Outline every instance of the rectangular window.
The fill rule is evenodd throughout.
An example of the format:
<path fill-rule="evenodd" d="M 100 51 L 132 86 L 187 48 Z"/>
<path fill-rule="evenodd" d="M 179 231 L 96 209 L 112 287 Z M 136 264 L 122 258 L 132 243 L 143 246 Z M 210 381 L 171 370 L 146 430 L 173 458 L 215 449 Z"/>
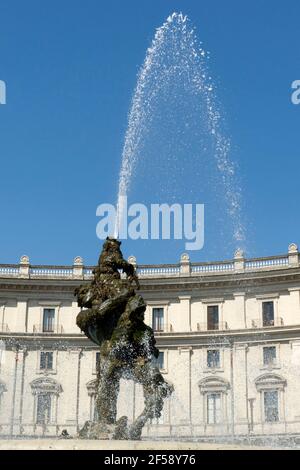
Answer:
<path fill-rule="evenodd" d="M 263 316 L 263 326 L 274 326 L 274 302 L 272 301 L 267 301 L 262 303 L 262 307 L 263 311 L 262 310 Z"/>
<path fill-rule="evenodd" d="M 50 422 L 51 416 L 51 394 L 47 393 L 43 394 L 38 394 L 37 399 L 37 424 L 46 424 Z"/>
<path fill-rule="evenodd" d="M 158 358 L 153 358 L 153 364 L 160 369 L 164 369 L 164 352 L 161 352 L 160 350 Z"/>
<path fill-rule="evenodd" d="M 207 420 L 208 424 L 216 424 L 221 423 L 221 393 L 213 393 L 207 395 Z"/>
<path fill-rule="evenodd" d="M 219 368 L 220 366 L 220 351 L 218 350 L 207 350 L 207 367 L 210 368 Z"/>
<path fill-rule="evenodd" d="M 53 352 L 46 352 L 42 351 L 40 354 L 40 369 L 43 370 L 49 370 L 53 369 Z"/>
<path fill-rule="evenodd" d="M 275 422 L 279 421 L 278 399 L 278 391 L 265 391 L 264 394 L 264 405 L 265 421 L 268 422 Z"/>
<path fill-rule="evenodd" d="M 219 328 L 219 307 L 217 306 L 208 306 L 207 311 L 207 329 L 210 330 L 218 330 Z"/>
<path fill-rule="evenodd" d="M 159 331 L 163 331 L 164 327 L 164 323 L 163 325 L 164 319 L 164 309 L 162 308 L 153 308 L 153 312 L 152 310 L 153 316 L 153 330 L 159 332 Z"/>
<path fill-rule="evenodd" d="M 54 325 L 55 313 L 55 309 L 53 308 L 45 308 L 43 312 L 43 332 L 54 332 Z"/>
<path fill-rule="evenodd" d="M 276 348 L 275 346 L 272 346 L 268 347 L 264 347 L 263 350 L 263 364 L 267 366 L 270 365 L 274 365 L 276 362 Z"/>
<path fill-rule="evenodd" d="M 100 365 L 100 352 L 96 352 L 96 372 L 98 372 Z"/>

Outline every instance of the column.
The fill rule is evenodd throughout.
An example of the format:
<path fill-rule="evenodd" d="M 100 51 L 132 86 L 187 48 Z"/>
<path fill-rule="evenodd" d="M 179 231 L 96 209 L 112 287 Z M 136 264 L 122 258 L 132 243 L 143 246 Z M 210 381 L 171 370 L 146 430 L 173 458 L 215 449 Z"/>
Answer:
<path fill-rule="evenodd" d="M 10 427 L 10 431 L 11 435 L 18 435 L 20 431 L 21 419 L 21 412 L 23 408 L 23 392 L 24 384 L 23 377 L 25 364 L 24 362 L 27 354 L 26 349 L 15 349 L 15 354 L 14 367 L 12 371 L 12 399 L 11 408 Z"/>
<path fill-rule="evenodd" d="M 233 350 L 234 355 L 233 362 L 234 371 L 233 378 L 233 382 L 231 385 L 233 388 L 234 398 L 235 434 L 248 434 L 248 402 L 247 369 L 247 355 L 248 345 L 241 343 L 235 343 Z"/>
<path fill-rule="evenodd" d="M 179 380 L 176 383 L 175 392 L 176 396 L 174 397 L 172 413 L 175 415 L 175 423 L 180 426 L 185 425 L 189 425 L 187 432 L 189 432 L 191 423 L 191 361 L 192 347 L 179 347 L 178 350 L 178 357 L 177 370 L 176 374 Z"/>
<path fill-rule="evenodd" d="M 61 411 L 63 408 L 65 411 L 65 416 L 61 417 L 58 424 L 64 424 L 64 419 L 66 425 L 74 427 L 74 432 L 77 427 L 77 420 L 79 408 L 78 407 L 78 379 L 80 379 L 80 370 L 79 372 L 81 350 L 76 349 L 72 349 L 67 353 L 69 354 L 68 365 L 68 374 L 65 381 L 62 385 L 65 393 L 58 399 L 63 400 L 59 407 Z"/>
<path fill-rule="evenodd" d="M 0 332 L 6 332 L 8 326 L 5 320 L 5 312 L 6 302 L 4 301 L 0 301 Z"/>

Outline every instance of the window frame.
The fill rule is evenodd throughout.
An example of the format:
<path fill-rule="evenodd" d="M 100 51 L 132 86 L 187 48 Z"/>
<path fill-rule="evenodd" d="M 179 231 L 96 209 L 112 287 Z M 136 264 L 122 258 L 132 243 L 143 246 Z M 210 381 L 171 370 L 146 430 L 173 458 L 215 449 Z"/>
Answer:
<path fill-rule="evenodd" d="M 265 390 L 261 393 L 263 393 L 263 411 L 264 423 L 270 424 L 279 423 L 280 421 L 280 390 L 276 389 L 271 389 L 269 390 Z M 269 394 L 275 394 L 276 392 L 277 400 L 277 410 L 276 408 L 277 415 L 277 419 L 267 419 L 266 406 L 266 395 Z"/>
<path fill-rule="evenodd" d="M 260 351 L 261 357 L 261 365 L 260 370 L 265 370 L 280 369 L 281 367 L 281 352 L 280 343 L 275 343 L 272 342 L 268 343 L 264 343 L 261 347 L 261 353 Z M 274 363 L 272 364 L 265 364 L 264 361 L 264 349 L 270 347 L 275 347 L 276 349 L 276 359 Z"/>
<path fill-rule="evenodd" d="M 220 305 L 218 304 L 210 304 L 206 306 L 206 317 L 207 327 L 207 331 L 219 331 L 220 329 Z M 210 323 L 209 320 L 209 313 L 211 309 L 215 309 L 217 310 L 216 314 L 217 312 L 218 321 L 213 323 Z M 217 325 L 217 329 L 216 327 L 210 328 L 210 325 L 213 324 L 214 326 Z M 215 315 L 215 312 L 214 313 Z"/>
<path fill-rule="evenodd" d="M 53 394 L 49 392 L 40 392 L 37 394 L 36 401 L 36 415 L 35 424 L 38 425 L 44 426 L 53 423 Z M 49 404 L 48 414 L 48 418 L 47 421 L 39 421 L 39 407 L 40 399 L 46 397 L 49 399 L 48 405 Z"/>
<path fill-rule="evenodd" d="M 52 351 L 47 351 L 41 350 L 39 356 L 39 367 L 40 371 L 53 371 L 54 361 L 54 352 Z M 42 367 L 42 357 L 45 357 L 45 367 Z M 48 366 L 49 362 L 48 358 L 50 354 L 51 360 L 51 367 Z"/>
<path fill-rule="evenodd" d="M 92 375 L 97 375 L 97 356 L 99 355 L 100 358 L 100 352 L 96 350 L 97 351 L 93 351 L 92 354 L 93 361 L 92 364 Z"/>
<path fill-rule="evenodd" d="M 165 308 L 162 306 L 153 306 L 152 309 L 152 327 L 153 331 L 158 333 L 160 332 L 164 332 L 165 330 Z M 160 329 L 156 329 L 155 326 L 156 325 L 155 320 L 155 311 L 157 311 L 160 310 L 162 311 L 162 322 L 161 320 L 157 323 L 162 323 L 161 327 Z"/>
<path fill-rule="evenodd" d="M 267 372 L 266 371 L 255 380 L 255 385 L 256 389 L 260 396 L 261 422 L 266 425 L 275 425 L 281 423 L 285 421 L 285 401 L 284 399 L 285 389 L 287 385 L 286 379 L 280 375 L 271 371 Z M 270 391 L 278 391 L 278 421 L 266 421 L 265 416 L 264 393 Z"/>
<path fill-rule="evenodd" d="M 41 328 L 43 333 L 55 333 L 55 328 L 57 314 L 56 316 L 56 308 L 52 306 L 46 307 L 45 305 L 42 310 L 42 321 Z M 53 311 L 53 329 L 46 329 L 45 326 L 45 315 L 46 311 Z"/>
<path fill-rule="evenodd" d="M 57 374 L 57 360 L 58 350 L 48 349 L 42 349 L 37 351 L 36 352 L 37 356 L 36 357 L 36 374 L 43 375 L 53 375 Z M 52 360 L 52 369 L 42 369 L 40 368 L 41 362 L 41 355 L 42 351 L 44 353 L 53 353 Z"/>
<path fill-rule="evenodd" d="M 206 395 L 206 424 L 209 425 L 219 425 L 223 424 L 223 406 L 222 400 L 223 402 L 222 392 L 220 391 L 216 391 L 212 392 L 208 392 Z M 210 400 L 213 396 L 214 397 L 213 404 L 213 421 L 214 422 L 210 421 L 210 410 L 209 406 Z M 219 409 L 217 410 L 215 397 L 218 397 L 219 403 Z M 217 419 L 217 412 L 219 412 L 219 416 Z"/>
<path fill-rule="evenodd" d="M 275 325 L 276 318 L 275 311 L 275 304 L 274 300 L 269 300 L 265 299 L 267 300 L 262 300 L 261 305 L 262 325 L 264 327 L 276 326 Z M 267 304 L 273 305 L 272 306 L 272 320 L 269 320 L 265 321 L 265 315 L 266 317 L 270 314 L 268 312 L 264 310 L 264 309 Z"/>
<path fill-rule="evenodd" d="M 152 362 L 154 366 L 157 366 L 160 371 L 165 370 L 165 351 L 159 350 L 159 356 L 158 358 L 153 358 L 153 362 Z M 163 358 L 162 362 L 162 365 L 160 364 L 159 357 L 163 356 L 161 357 Z"/>
<path fill-rule="evenodd" d="M 220 369 L 221 367 L 221 352 L 219 348 L 215 348 L 215 349 L 210 348 L 206 350 L 206 368 L 210 370 L 216 369 Z M 218 360 L 216 362 L 213 358 L 212 362 L 212 365 L 209 365 L 209 353 L 217 353 Z"/>

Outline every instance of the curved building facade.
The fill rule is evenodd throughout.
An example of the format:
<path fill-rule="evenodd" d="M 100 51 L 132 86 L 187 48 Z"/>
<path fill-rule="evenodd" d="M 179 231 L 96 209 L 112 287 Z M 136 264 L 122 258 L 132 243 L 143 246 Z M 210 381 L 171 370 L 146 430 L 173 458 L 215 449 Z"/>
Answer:
<path fill-rule="evenodd" d="M 212 438 L 218 436 L 243 437 L 274 435 L 300 435 L 300 271 L 298 250 L 296 244 L 291 244 L 286 255 L 245 260 L 242 252 L 237 251 L 233 260 L 209 263 L 190 263 L 189 257 L 184 254 L 177 265 L 137 266 L 141 284 L 141 292 L 147 303 L 145 321 L 155 329 L 157 345 L 161 352 L 158 360 L 159 366 L 166 379 L 174 385 L 175 392 L 166 402 L 161 418 L 147 425 L 144 430 L 144 437 Z M 84 266 L 81 257 L 76 257 L 72 266 L 32 266 L 27 256 L 23 256 L 17 265 L 0 265 L 0 436 L 59 436 L 64 428 L 73 436 L 86 420 L 94 419 L 96 365 L 99 358 L 96 347 L 77 328 L 75 320 L 79 310 L 74 295 L 74 289 L 92 276 L 92 268 Z M 132 421 L 143 408 L 143 395 L 139 386 L 123 380 L 117 409 L 120 415 L 126 414 Z M 135 258 L 131 257 L 130 262 L 137 264 Z"/>

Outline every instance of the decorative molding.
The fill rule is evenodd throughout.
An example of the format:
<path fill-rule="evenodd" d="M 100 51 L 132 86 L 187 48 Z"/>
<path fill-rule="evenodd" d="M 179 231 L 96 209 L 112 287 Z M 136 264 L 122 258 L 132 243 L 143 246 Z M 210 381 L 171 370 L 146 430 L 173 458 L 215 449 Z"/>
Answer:
<path fill-rule="evenodd" d="M 286 380 L 284 378 L 277 374 L 271 373 L 265 373 L 258 377 L 255 381 L 255 385 L 257 390 L 259 391 L 263 391 L 271 389 L 283 390 L 287 384 Z"/>
<path fill-rule="evenodd" d="M 227 393 L 230 388 L 230 385 L 228 381 L 223 378 L 216 376 L 212 376 L 203 379 L 198 382 L 198 385 L 202 394 L 209 393 L 213 393 L 217 392 L 222 393 Z"/>
<path fill-rule="evenodd" d="M 129 263 L 135 266 L 136 268 L 137 264 L 137 261 L 135 256 L 129 256 L 128 259 L 128 263 Z"/>
<path fill-rule="evenodd" d="M 26 255 L 22 255 L 24 256 L 21 256 L 20 260 L 20 264 L 23 265 L 29 265 L 30 261 L 29 257 Z"/>
<path fill-rule="evenodd" d="M 35 395 L 39 393 L 51 393 L 57 395 L 59 395 L 63 390 L 61 384 L 59 383 L 54 379 L 47 377 L 41 377 L 43 378 L 38 378 L 31 382 L 30 384 L 32 391 L 33 395 Z"/>
<path fill-rule="evenodd" d="M 73 265 L 76 266 L 83 266 L 83 258 L 79 256 L 78 256 L 74 258 Z"/>
<path fill-rule="evenodd" d="M 212 298 L 214 297 L 210 298 L 201 299 L 201 302 L 204 304 L 215 304 L 213 303 L 219 304 L 224 302 L 224 297 L 220 298 Z"/>
<path fill-rule="evenodd" d="M 288 251 L 289 255 L 291 253 L 298 253 L 298 248 L 297 244 L 293 243 L 291 243 L 288 247 Z"/>
<path fill-rule="evenodd" d="M 45 307 L 60 307 L 62 303 L 63 302 L 55 301 L 38 301 L 38 305 Z"/>
<path fill-rule="evenodd" d="M 97 379 L 92 379 L 94 380 L 89 381 L 86 385 L 88 393 L 88 397 L 89 395 L 90 397 L 96 395 L 97 383 Z"/>
<path fill-rule="evenodd" d="M 279 298 L 279 293 L 277 292 L 273 292 L 275 293 L 269 293 L 256 295 L 255 298 L 258 300 L 268 300 L 268 299 L 272 300 L 276 298 Z"/>

